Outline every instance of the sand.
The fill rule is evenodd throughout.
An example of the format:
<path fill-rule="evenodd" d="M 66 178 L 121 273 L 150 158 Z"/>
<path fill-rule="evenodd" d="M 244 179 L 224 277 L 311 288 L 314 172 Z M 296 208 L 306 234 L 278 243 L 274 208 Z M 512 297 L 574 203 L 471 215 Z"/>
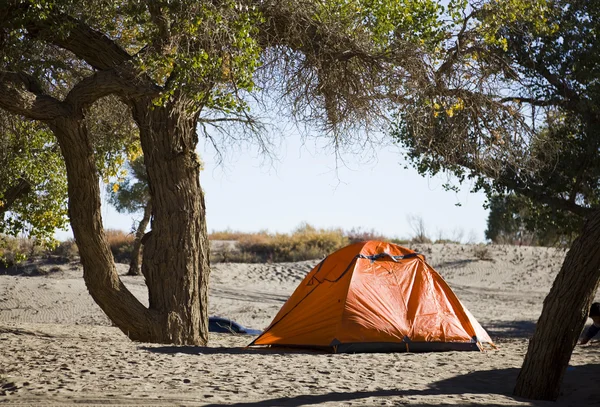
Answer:
<path fill-rule="evenodd" d="M 472 352 L 365 354 L 328 354 L 244 349 L 254 336 L 211 334 L 208 347 L 178 347 L 132 342 L 111 324 L 88 294 L 83 281 L 81 264 L 75 262 L 64 264 L 34 264 L 10 274 L 0 276 L 0 404 L 25 406 L 67 405 L 236 406 L 301 406 L 305 405 L 348 406 L 583 406 L 600 405 L 600 342 L 575 348 L 558 402 L 534 402 L 512 397 L 512 389 L 545 297 L 565 255 L 565 251 L 557 249 L 507 246 L 440 245 L 414 245 L 443 276 L 461 300 L 489 332 L 499 349 L 480 353 Z M 209 314 L 229 317 L 251 328 L 265 328 L 303 277 L 317 261 L 265 264 L 215 264 L 211 276 Z M 123 281 L 140 300 L 147 302 L 143 278 L 122 275 Z M 125 274 L 128 266 L 118 265 L 120 273 Z"/>

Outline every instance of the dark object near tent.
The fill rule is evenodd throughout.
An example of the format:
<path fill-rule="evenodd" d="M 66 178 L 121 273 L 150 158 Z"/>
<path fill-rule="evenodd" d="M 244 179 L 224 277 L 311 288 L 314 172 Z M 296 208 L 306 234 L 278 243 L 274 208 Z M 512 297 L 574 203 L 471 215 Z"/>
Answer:
<path fill-rule="evenodd" d="M 209 319 L 209 332 L 222 333 L 244 334 L 253 335 L 258 335 L 262 333 L 262 331 L 245 327 L 238 323 L 229 319 L 215 316 L 211 316 Z"/>

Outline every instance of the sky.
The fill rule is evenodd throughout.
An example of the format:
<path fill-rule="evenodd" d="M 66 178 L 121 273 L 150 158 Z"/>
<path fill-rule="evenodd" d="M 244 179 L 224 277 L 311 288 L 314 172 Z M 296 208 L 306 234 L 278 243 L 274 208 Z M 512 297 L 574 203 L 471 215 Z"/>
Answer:
<path fill-rule="evenodd" d="M 424 221 L 428 237 L 435 239 L 444 238 L 474 243 L 484 241 L 488 211 L 482 207 L 486 199 L 482 193 L 469 193 L 470 185 L 464 185 L 458 193 L 444 190 L 442 185 L 449 180 L 446 176 L 422 177 L 414 169 L 405 167 L 400 150 L 394 145 L 381 146 L 361 153 L 344 153 L 336 159 L 333 149 L 328 147 L 325 142 L 313 139 L 304 142 L 298 134 L 291 134 L 273 150 L 274 159 L 268 159 L 251 148 L 229 152 L 220 164 L 213 147 L 200 142 L 198 152 L 204 162 L 204 168 L 199 178 L 205 193 L 208 232 L 228 230 L 250 232 L 265 230 L 274 233 L 289 233 L 305 221 L 316 228 L 332 228 L 373 230 L 388 237 L 409 238 L 415 235 L 410 219 L 420 218 Z M 105 228 L 130 231 L 134 220 L 140 220 L 142 215 L 125 215 L 117 213 L 107 202 L 104 195 L 102 211 Z M 73 237 L 68 231 L 56 233 L 59 239 Z"/>

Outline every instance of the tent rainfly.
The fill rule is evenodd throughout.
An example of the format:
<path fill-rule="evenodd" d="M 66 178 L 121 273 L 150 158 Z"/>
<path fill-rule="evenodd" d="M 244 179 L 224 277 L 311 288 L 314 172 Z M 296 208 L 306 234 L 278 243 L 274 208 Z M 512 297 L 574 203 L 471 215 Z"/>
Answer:
<path fill-rule="evenodd" d="M 460 301 L 440 275 L 426 262 L 424 256 L 411 250 L 394 244 L 377 241 L 368 241 L 349 245 L 329 255 L 309 272 L 263 333 L 248 346 L 290 347 L 322 350 L 338 353 L 371 352 L 409 352 L 467 350 L 472 351 L 483 350 L 485 343 L 494 346 L 488 334 Z"/>

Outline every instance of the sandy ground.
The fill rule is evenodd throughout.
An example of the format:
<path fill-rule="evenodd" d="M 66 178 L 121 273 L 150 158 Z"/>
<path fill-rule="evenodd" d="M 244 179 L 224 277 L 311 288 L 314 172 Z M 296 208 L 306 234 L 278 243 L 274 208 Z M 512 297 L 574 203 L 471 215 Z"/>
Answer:
<path fill-rule="evenodd" d="M 532 402 L 512 397 L 511 392 L 544 299 L 565 255 L 564 250 L 490 245 L 484 261 L 474 255 L 482 247 L 463 245 L 415 245 L 446 280 L 499 346 L 498 350 L 479 353 L 471 352 L 371 354 L 346 354 L 342 355 L 245 349 L 253 336 L 211 334 L 209 347 L 175 347 L 131 342 L 117 329 L 113 327 L 87 293 L 79 263 L 37 265 L 0 277 L 0 405 L 135 405 L 194 406 L 198 405 L 271 406 L 400 406 L 583 406 L 600 405 L 600 342 L 575 349 L 558 402 Z M 265 328 L 303 277 L 316 262 L 270 264 L 218 264 L 212 267 L 209 314 L 229 317 L 251 328 Z M 147 302 L 143 278 L 122 276 L 123 281 L 140 300 Z M 128 266 L 119 265 L 120 272 L 125 273 Z"/>

